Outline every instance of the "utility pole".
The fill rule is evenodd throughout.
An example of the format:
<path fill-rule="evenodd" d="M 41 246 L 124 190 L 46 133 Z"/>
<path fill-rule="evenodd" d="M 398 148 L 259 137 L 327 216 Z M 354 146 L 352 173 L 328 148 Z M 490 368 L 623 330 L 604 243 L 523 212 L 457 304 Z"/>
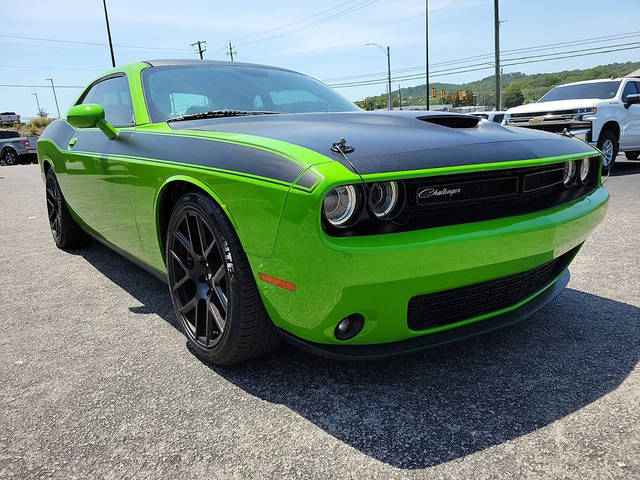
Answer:
<path fill-rule="evenodd" d="M 112 67 L 116 66 L 113 48 L 110 30 L 108 15 L 107 11 L 106 0 L 103 0 L 103 4 L 107 31 L 110 50 L 110 52 L 112 63 Z"/>
<path fill-rule="evenodd" d="M 38 115 L 39 117 L 41 110 L 37 93 L 33 92 L 32 95 L 35 96 L 36 101 L 37 105 L 37 109 Z"/>
<path fill-rule="evenodd" d="M 388 110 L 392 110 L 392 95 L 391 78 L 390 55 L 390 48 L 388 45 L 386 49 L 382 46 L 378 44 L 374 43 L 366 43 L 365 46 L 375 46 L 381 50 L 382 52 L 386 54 L 387 58 L 388 73 L 387 92 L 387 96 Z"/>
<path fill-rule="evenodd" d="M 501 110 L 501 98 L 500 53 L 500 33 L 499 4 L 499 0 L 494 0 L 494 28 L 495 50 L 495 71 L 496 93 L 496 109 L 497 111 Z"/>
<path fill-rule="evenodd" d="M 428 0 L 425 0 L 425 41 L 426 63 L 426 84 L 425 88 L 426 98 L 426 111 L 430 110 L 430 93 L 429 70 L 429 20 L 428 22 L 429 14 L 429 4 Z"/>
<path fill-rule="evenodd" d="M 60 114 L 57 97 L 53 80 L 52 78 L 47 78 L 49 79 L 44 79 L 50 81 L 52 88 L 55 102 L 58 116 L 58 118 L 60 118 Z"/>
<path fill-rule="evenodd" d="M 197 46 L 197 50 L 199 54 L 200 59 L 203 59 L 203 54 L 206 50 L 206 41 L 198 41 L 191 44 L 189 45 L 193 47 Z"/>
<path fill-rule="evenodd" d="M 402 102 L 401 87 L 399 83 L 398 85 L 398 89 L 399 105 L 399 109 L 402 110 Z"/>
<path fill-rule="evenodd" d="M 388 109 L 391 110 L 393 109 L 392 100 L 391 79 L 390 55 L 390 48 L 388 45 L 386 49 L 388 68 Z"/>
<path fill-rule="evenodd" d="M 237 54 L 237 52 L 233 49 L 231 41 L 229 41 L 228 52 L 227 50 L 226 55 L 230 57 L 230 61 L 234 62 L 234 54 Z"/>

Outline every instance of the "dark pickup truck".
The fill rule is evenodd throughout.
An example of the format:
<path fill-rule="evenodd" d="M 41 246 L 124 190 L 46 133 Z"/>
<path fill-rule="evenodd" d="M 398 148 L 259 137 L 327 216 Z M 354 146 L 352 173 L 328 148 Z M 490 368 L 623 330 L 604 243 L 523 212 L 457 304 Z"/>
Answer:
<path fill-rule="evenodd" d="M 38 137 L 21 137 L 17 131 L 13 130 L 0 130 L 0 164 L 5 165 L 14 165 L 20 163 L 37 163 L 37 152 L 36 145 Z"/>

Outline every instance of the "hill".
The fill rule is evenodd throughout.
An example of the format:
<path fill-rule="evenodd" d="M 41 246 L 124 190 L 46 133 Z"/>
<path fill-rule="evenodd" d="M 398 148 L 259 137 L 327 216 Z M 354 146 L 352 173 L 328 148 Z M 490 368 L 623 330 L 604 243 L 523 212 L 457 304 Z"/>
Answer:
<path fill-rule="evenodd" d="M 569 70 L 552 73 L 533 74 L 529 75 L 518 72 L 504 74 L 502 78 L 503 90 L 503 100 L 509 100 L 504 91 L 511 92 L 521 92 L 525 103 L 536 101 L 552 88 L 558 85 L 572 82 L 604 78 L 615 78 L 624 76 L 640 68 L 640 62 L 625 62 L 598 66 L 588 69 Z M 431 84 L 431 88 L 436 88 L 437 98 L 431 98 L 431 104 L 449 104 L 454 103 L 455 106 L 468 105 L 484 105 L 491 108 L 495 107 L 495 76 L 492 75 L 476 81 L 460 84 L 436 82 Z M 425 84 L 401 89 L 402 105 L 425 105 Z M 366 98 L 355 103 L 368 110 L 386 107 L 386 94 Z M 394 107 L 399 105 L 398 93 L 396 90 L 393 94 Z M 458 96 L 460 91 L 464 91 L 467 99 L 459 100 Z M 441 90 L 445 90 L 445 98 L 441 99 Z M 505 101 L 506 106 L 514 106 Z M 456 101 L 451 101 L 454 96 Z"/>

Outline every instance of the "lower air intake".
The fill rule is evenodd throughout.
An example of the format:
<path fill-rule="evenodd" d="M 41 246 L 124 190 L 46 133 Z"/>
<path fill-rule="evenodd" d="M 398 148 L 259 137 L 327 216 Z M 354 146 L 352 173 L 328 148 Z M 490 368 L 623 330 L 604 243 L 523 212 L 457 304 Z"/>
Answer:
<path fill-rule="evenodd" d="M 579 246 L 553 260 L 527 271 L 489 281 L 458 288 L 413 297 L 409 302 L 407 319 L 408 327 L 412 330 L 424 330 L 449 324 L 500 310 L 514 305 L 539 291 L 555 279 L 567 266 L 579 248 Z"/>

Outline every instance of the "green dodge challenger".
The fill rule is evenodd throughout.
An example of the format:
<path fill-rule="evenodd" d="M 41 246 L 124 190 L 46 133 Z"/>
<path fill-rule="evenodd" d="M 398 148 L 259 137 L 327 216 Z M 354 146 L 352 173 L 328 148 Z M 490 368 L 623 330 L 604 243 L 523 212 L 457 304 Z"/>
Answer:
<path fill-rule="evenodd" d="M 568 265 L 605 214 L 609 195 L 600 183 L 601 153 L 579 140 L 550 133 L 507 127 L 471 116 L 425 112 L 364 112 L 311 77 L 283 69 L 252 64 L 183 60 L 159 60 L 129 64 L 107 72 L 85 88 L 65 118 L 52 122 L 38 141 L 38 157 L 45 183 L 48 214 L 53 238 L 60 249 L 80 247 L 92 236 L 166 281 L 180 325 L 193 350 L 206 361 L 227 365 L 266 353 L 284 339 L 311 352 L 335 358 L 368 359 L 412 351 L 495 329 L 530 316 L 557 296 L 569 281 Z"/>

